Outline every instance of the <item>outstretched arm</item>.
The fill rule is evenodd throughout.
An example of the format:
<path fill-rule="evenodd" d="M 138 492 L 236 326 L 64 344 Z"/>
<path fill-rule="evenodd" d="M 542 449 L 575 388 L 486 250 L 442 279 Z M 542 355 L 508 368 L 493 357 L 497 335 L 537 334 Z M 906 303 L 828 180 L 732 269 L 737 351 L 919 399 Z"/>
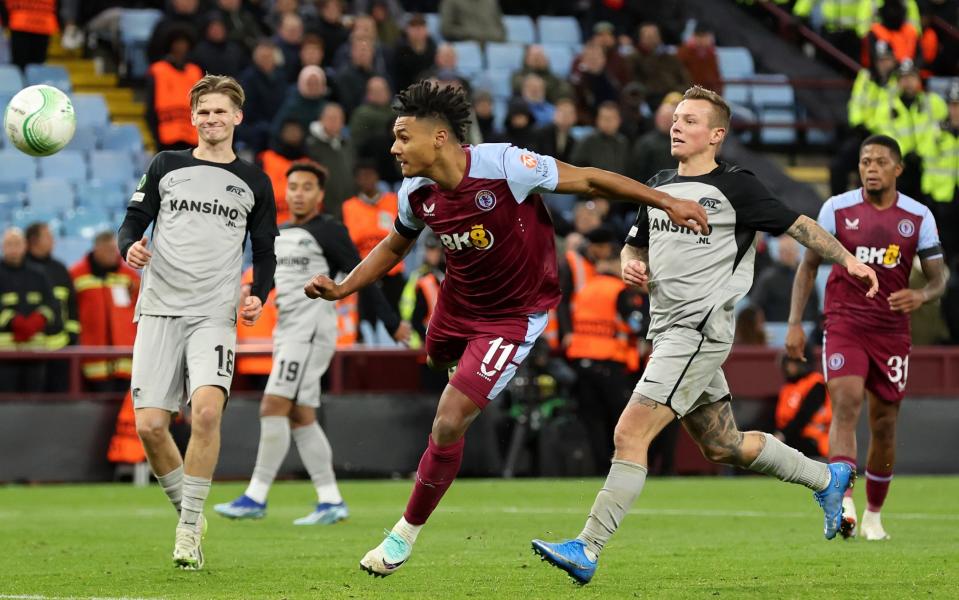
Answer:
<path fill-rule="evenodd" d="M 814 286 L 818 268 L 822 261 L 821 256 L 813 249 L 807 248 L 804 257 L 797 270 L 793 283 L 787 332 L 785 343 L 787 353 L 790 358 L 804 360 L 804 350 L 806 342 L 806 336 L 801 323 L 809 297 Z"/>
<path fill-rule="evenodd" d="M 572 194 L 616 200 L 625 200 L 663 210 L 673 222 L 692 229 L 697 232 L 708 231 L 708 224 L 705 210 L 695 201 L 678 199 L 664 192 L 647 186 L 630 178 L 605 170 L 589 167 L 577 167 L 557 160 L 558 179 L 555 192 L 562 194 Z"/>
<path fill-rule="evenodd" d="M 838 240 L 824 229 L 814 220 L 802 214 L 786 232 L 804 246 L 815 251 L 825 260 L 839 264 L 845 267 L 850 275 L 869 285 L 866 296 L 872 299 L 878 291 L 878 281 L 873 270 L 858 260 L 844 248 Z"/>
<path fill-rule="evenodd" d="M 307 296 L 313 299 L 320 298 L 327 300 L 339 300 L 363 288 L 380 279 L 402 260 L 416 240 L 405 237 L 393 230 L 358 264 L 342 282 L 338 284 L 325 275 L 317 275 L 307 283 L 304 289 Z"/>

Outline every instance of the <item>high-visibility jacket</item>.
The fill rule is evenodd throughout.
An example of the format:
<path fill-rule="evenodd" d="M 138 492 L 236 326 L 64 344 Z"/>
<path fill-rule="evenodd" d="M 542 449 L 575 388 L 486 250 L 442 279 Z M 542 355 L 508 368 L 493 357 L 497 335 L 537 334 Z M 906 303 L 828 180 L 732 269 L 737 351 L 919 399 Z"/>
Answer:
<path fill-rule="evenodd" d="M 574 295 L 571 308 L 572 324 L 571 341 L 567 349 L 567 358 L 572 359 L 588 359 L 620 362 L 626 364 L 630 362 L 629 354 L 636 349 L 630 346 L 630 330 L 618 313 L 617 304 L 620 295 L 626 288 L 626 284 L 618 277 L 604 274 L 600 274 L 593 277 Z"/>
<path fill-rule="evenodd" d="M 86 346 L 133 346 L 136 335 L 136 325 L 134 321 L 135 307 L 140 285 L 140 278 L 136 271 L 121 262 L 115 270 L 107 271 L 93 268 L 91 255 L 87 255 L 71 267 L 70 272 L 77 295 L 77 305 L 80 328 L 79 343 Z M 129 379 L 132 371 L 131 358 L 107 359 L 84 359 L 82 366 L 83 374 L 87 380 L 102 381 L 112 378 Z"/>
<path fill-rule="evenodd" d="M 50 285 L 42 271 L 31 264 L 22 264 L 17 268 L 0 261 L 0 348 L 5 350 L 24 349 L 45 350 L 47 335 L 60 327 L 58 313 L 54 310 L 55 302 Z M 19 342 L 15 340 L 16 321 L 17 317 L 32 317 L 35 313 L 40 315 L 43 320 L 40 329 L 34 331 L 28 339 Z"/>
<path fill-rule="evenodd" d="M 934 92 L 920 92 L 907 109 L 899 95 L 892 96 L 890 101 L 878 107 L 876 115 L 876 121 L 878 132 L 892 137 L 898 141 L 903 155 L 918 151 L 933 143 L 940 122 L 947 118 L 948 108 L 944 100 Z"/>
<path fill-rule="evenodd" d="M 407 281 L 401 294 L 399 304 L 399 316 L 402 321 L 412 321 L 416 307 L 418 295 L 423 295 L 427 311 L 421 323 L 424 328 L 428 326 L 437 302 L 441 286 L 440 280 L 428 265 L 422 265 Z M 423 341 L 414 326 L 409 343 L 409 347 L 414 349 L 422 347 Z"/>
<path fill-rule="evenodd" d="M 888 44 L 890 49 L 898 62 L 901 63 L 906 60 L 917 61 L 921 50 L 918 30 L 909 23 L 904 24 L 900 30 L 891 30 L 878 23 L 874 23 L 871 27 L 870 31 L 876 38 Z M 870 55 L 870 50 L 865 43 L 862 49 L 861 64 L 868 68 L 871 64 Z"/>
<path fill-rule="evenodd" d="M 260 316 L 253 326 L 247 326 L 238 320 L 237 333 L 237 344 L 272 344 L 273 338 L 273 331 L 277 321 L 277 309 L 275 301 L 276 292 L 275 287 L 269 294 Z M 236 362 L 236 372 L 243 374 L 269 375 L 272 368 L 272 355 L 264 356 L 247 356 L 239 357 Z M 241 285 L 252 285 L 253 277 L 253 270 L 251 266 L 242 274 Z"/>
<path fill-rule="evenodd" d="M 199 66 L 188 62 L 181 71 L 165 59 L 151 64 L 148 72 L 154 82 L 153 109 L 156 115 L 158 142 L 165 145 L 183 142 L 193 145 L 199 143 L 196 129 L 191 122 L 190 90 L 194 84 L 202 78 L 203 74 Z"/>
<path fill-rule="evenodd" d="M 10 30 L 14 31 L 44 35 L 53 35 L 59 31 L 56 9 L 56 0 L 5 0 L 8 14 L 8 21 L 7 25 Z"/>
<path fill-rule="evenodd" d="M 880 7 L 885 4 L 885 0 L 859 0 L 856 12 L 856 32 L 860 38 L 865 37 L 873 24 L 877 22 Z M 904 0 L 903 3 L 906 9 L 906 21 L 918 32 L 922 32 L 920 12 L 916 0 Z"/>
<path fill-rule="evenodd" d="M 825 386 L 824 376 L 816 371 L 793 383 L 787 383 L 781 388 L 775 414 L 776 426 L 780 430 L 786 427 L 798 412 L 809 393 L 818 384 Z M 825 401 L 802 430 L 801 435 L 816 442 L 820 455 L 829 456 L 828 435 L 832 415 L 830 400 L 827 392 Z"/>
<path fill-rule="evenodd" d="M 851 127 L 861 126 L 872 132 L 876 131 L 875 117 L 879 106 L 884 103 L 888 104 L 891 97 L 897 93 L 897 77 L 891 76 L 883 86 L 873 78 L 871 72 L 867 69 L 862 69 L 857 75 L 848 104 L 848 120 Z"/>
<path fill-rule="evenodd" d="M 337 347 L 351 346 L 356 344 L 358 340 L 359 319 L 358 306 L 358 294 L 351 294 L 351 295 L 336 302 L 337 321 L 338 335 L 336 343 Z"/>
<path fill-rule="evenodd" d="M 358 250 L 361 259 L 365 258 L 393 229 L 394 222 L 398 213 L 398 199 L 394 192 L 382 193 L 373 205 L 355 196 L 345 201 L 342 206 L 343 222 L 347 228 L 351 238 Z M 395 275 L 403 272 L 404 268 L 403 262 L 399 262 L 387 275 Z"/>
<path fill-rule="evenodd" d="M 939 42 L 938 35 L 934 29 L 930 27 L 922 32 L 919 43 L 924 65 L 933 65 L 939 53 Z M 924 68 L 920 70 L 924 81 L 935 74 L 929 68 Z"/>
<path fill-rule="evenodd" d="M 595 266 L 581 254 L 572 250 L 566 250 L 565 257 L 571 273 L 572 281 L 572 288 L 571 293 L 574 294 L 580 290 L 591 278 L 595 276 Z"/>
<path fill-rule="evenodd" d="M 547 324 L 541 337 L 546 341 L 551 350 L 556 351 L 560 349 L 561 345 L 558 314 L 556 308 L 551 308 L 547 313 Z"/>
<path fill-rule="evenodd" d="M 263 171 L 269 176 L 273 188 L 277 211 L 277 224 L 286 223 L 290 218 L 289 209 L 285 198 L 287 185 L 287 178 L 286 173 L 290 166 L 297 160 L 302 160 L 306 157 L 295 159 L 287 158 L 271 149 L 260 152 L 259 158 Z"/>
<path fill-rule="evenodd" d="M 56 305 L 54 308 L 59 311 L 61 327 L 47 336 L 46 343 L 48 350 L 58 350 L 71 344 L 76 344 L 78 340 L 79 326 L 77 315 L 76 297 L 71 275 L 68 269 L 59 261 L 51 257 L 38 259 L 28 254 L 27 262 L 44 271 L 51 286 Z"/>
<path fill-rule="evenodd" d="M 923 159 L 922 186 L 922 191 L 937 202 L 954 202 L 959 196 L 959 127 L 950 127 L 944 123 L 939 129 L 931 144 L 926 146 L 920 153 Z M 942 226 L 951 226 L 946 223 Z"/>
<path fill-rule="evenodd" d="M 797 16 L 809 18 L 817 4 L 821 4 L 822 8 L 821 13 L 824 29 L 828 32 L 855 30 L 857 24 L 859 4 L 859 0 L 797 0 L 792 12 Z"/>

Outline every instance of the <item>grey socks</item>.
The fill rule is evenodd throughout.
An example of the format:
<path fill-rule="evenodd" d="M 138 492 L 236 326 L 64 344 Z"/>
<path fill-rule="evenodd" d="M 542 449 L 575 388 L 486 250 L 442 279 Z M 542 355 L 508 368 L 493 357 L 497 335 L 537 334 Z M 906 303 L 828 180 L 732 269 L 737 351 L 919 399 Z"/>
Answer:
<path fill-rule="evenodd" d="M 589 558 L 596 558 L 612 535 L 618 528 L 624 517 L 643 489 L 648 469 L 642 465 L 614 458 L 604 486 L 597 495 L 584 528 L 577 538 L 585 543 L 588 550 L 594 555 Z"/>
<path fill-rule="evenodd" d="M 158 481 L 161 486 L 176 510 L 179 513 L 181 509 L 183 474 L 183 464 L 172 471 L 164 475 L 156 475 Z"/>
<path fill-rule="evenodd" d="M 786 482 L 801 484 L 815 491 L 821 491 L 828 486 L 831 476 L 826 464 L 810 459 L 798 451 L 786 445 L 770 434 L 766 433 L 764 448 L 754 462 L 749 465 L 749 469 L 775 477 Z"/>
<path fill-rule="evenodd" d="M 261 504 L 265 503 L 270 488 L 289 449 L 291 436 L 289 419 L 285 416 L 266 416 L 260 418 L 261 426 L 260 437 L 256 462 L 250 483 L 245 493 L 249 498 Z"/>
<path fill-rule="evenodd" d="M 302 461 L 308 472 L 317 491 L 319 502 L 337 504 L 343 501 L 337 486 L 332 463 L 332 451 L 328 440 L 318 423 L 314 422 L 309 425 L 293 429 L 292 434 Z"/>

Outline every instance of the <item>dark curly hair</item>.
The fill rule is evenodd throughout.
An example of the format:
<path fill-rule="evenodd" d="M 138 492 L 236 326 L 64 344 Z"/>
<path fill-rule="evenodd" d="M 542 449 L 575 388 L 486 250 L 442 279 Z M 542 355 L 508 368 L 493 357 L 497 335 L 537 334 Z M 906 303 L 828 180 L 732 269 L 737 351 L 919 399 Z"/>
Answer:
<path fill-rule="evenodd" d="M 465 141 L 470 120 L 471 109 L 470 104 L 463 90 L 450 86 L 442 86 L 428 80 L 424 80 L 411 85 L 397 95 L 392 104 L 393 109 L 397 116 L 410 116 L 418 118 L 431 118 L 443 120 L 450 126 L 451 131 L 458 141 Z"/>

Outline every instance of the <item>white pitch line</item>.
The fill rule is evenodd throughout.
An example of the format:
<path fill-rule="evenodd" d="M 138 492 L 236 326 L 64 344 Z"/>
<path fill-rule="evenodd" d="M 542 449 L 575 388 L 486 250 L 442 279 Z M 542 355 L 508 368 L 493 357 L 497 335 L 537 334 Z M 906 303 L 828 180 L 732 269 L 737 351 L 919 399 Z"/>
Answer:
<path fill-rule="evenodd" d="M 19 600 L 161 600 L 159 599 L 138 598 L 128 597 L 82 597 L 66 596 L 26 595 L 10 595 L 0 594 L 0 599 Z"/>

